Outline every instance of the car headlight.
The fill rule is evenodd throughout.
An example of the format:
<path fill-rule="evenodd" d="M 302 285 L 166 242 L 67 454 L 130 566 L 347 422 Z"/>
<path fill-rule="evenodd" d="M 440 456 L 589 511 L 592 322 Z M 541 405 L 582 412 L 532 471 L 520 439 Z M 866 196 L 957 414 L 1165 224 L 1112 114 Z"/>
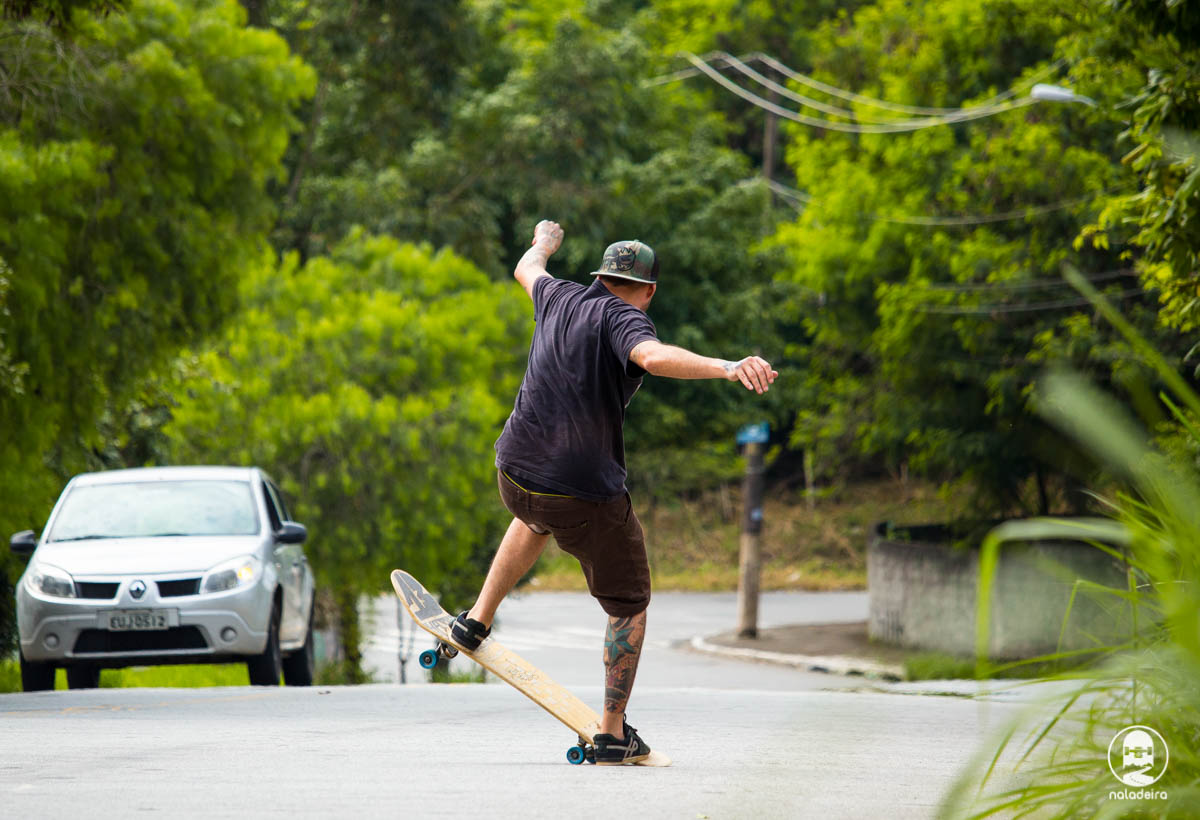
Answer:
<path fill-rule="evenodd" d="M 29 568 L 26 577 L 28 586 L 31 590 L 48 596 L 64 598 L 73 598 L 77 597 L 73 579 L 66 571 L 51 565 L 39 563 Z"/>
<path fill-rule="evenodd" d="M 257 580 L 262 575 L 262 565 L 259 559 L 251 555 L 246 555 L 218 565 L 208 571 L 202 579 L 201 592 L 206 593 L 225 591 L 249 584 Z"/>

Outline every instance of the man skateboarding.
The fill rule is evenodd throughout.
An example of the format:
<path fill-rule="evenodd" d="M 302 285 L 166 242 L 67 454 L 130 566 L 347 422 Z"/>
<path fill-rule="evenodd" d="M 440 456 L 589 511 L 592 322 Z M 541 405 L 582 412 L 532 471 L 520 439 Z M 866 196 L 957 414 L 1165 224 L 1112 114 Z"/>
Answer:
<path fill-rule="evenodd" d="M 471 651 L 489 634 L 498 605 L 533 565 L 552 534 L 561 549 L 579 559 L 590 591 L 609 617 L 604 646 L 605 693 L 599 733 L 593 738 L 597 765 L 617 765 L 646 759 L 651 749 L 624 720 L 643 642 L 650 594 L 650 576 L 642 530 L 625 487 L 623 427 L 625 409 L 646 374 L 684 379 L 718 378 L 742 383 L 746 388 L 764 394 L 778 375 L 765 360 L 751 355 L 737 362 L 706 357 L 658 341 L 655 327 L 645 312 L 656 292 L 659 266 L 653 249 L 637 240 L 610 244 L 590 287 L 552 277 L 546 270 L 547 261 L 560 246 L 564 232 L 556 222 L 542 221 L 536 226 L 532 244 L 515 267 L 514 276 L 532 299 L 536 324 L 526 372 L 512 412 L 496 445 L 500 498 L 514 517 L 499 547 L 477 601 L 470 610 L 459 615 L 451 631 L 456 642 Z"/>

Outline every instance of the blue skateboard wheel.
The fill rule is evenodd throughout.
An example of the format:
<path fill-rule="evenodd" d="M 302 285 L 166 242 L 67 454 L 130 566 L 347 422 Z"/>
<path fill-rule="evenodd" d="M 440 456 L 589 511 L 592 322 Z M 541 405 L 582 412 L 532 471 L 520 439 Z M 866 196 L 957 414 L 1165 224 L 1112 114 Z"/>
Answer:
<path fill-rule="evenodd" d="M 419 657 L 419 663 L 422 668 L 427 669 L 432 669 L 438 663 L 438 654 L 434 649 L 422 651 Z"/>
<path fill-rule="evenodd" d="M 574 746 L 567 750 L 567 761 L 573 765 L 578 765 L 584 762 L 586 755 L 584 749 L 580 746 Z"/>

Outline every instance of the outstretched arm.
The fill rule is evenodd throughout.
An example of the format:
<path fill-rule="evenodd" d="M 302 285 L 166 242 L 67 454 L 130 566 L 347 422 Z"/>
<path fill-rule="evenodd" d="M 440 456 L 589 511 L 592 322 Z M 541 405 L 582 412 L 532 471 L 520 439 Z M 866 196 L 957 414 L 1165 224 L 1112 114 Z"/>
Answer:
<path fill-rule="evenodd" d="M 647 340 L 635 345 L 630 354 L 629 359 L 652 375 L 681 379 L 724 379 L 730 381 L 739 381 L 748 389 L 754 390 L 760 394 L 765 393 L 778 375 L 765 360 L 757 356 L 749 356 L 737 361 L 732 361 L 702 356 L 682 348 L 663 344 L 655 340 Z"/>
<path fill-rule="evenodd" d="M 514 270 L 514 276 L 532 299 L 533 293 L 533 284 L 537 278 L 550 275 L 546 270 L 546 265 L 549 258 L 560 247 L 564 232 L 558 223 L 546 219 L 537 224 L 532 242 L 532 246 L 523 256 Z"/>

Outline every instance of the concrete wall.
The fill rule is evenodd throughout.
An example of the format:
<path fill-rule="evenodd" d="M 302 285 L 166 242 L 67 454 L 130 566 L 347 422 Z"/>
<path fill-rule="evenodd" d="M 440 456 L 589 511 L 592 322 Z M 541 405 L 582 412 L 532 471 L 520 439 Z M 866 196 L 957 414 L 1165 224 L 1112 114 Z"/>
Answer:
<path fill-rule="evenodd" d="M 939 527 L 914 527 L 899 531 L 911 540 L 890 539 L 884 524 L 872 532 L 868 550 L 869 637 L 888 644 L 965 656 L 974 656 L 979 549 L 957 549 L 934 539 L 944 533 Z M 1037 542 L 1002 546 L 993 591 L 989 657 L 1004 659 L 1025 658 L 1057 651 L 1074 579 L 1079 578 L 1125 590 L 1125 573 L 1120 563 L 1096 548 L 1080 542 Z M 1121 640 L 1129 635 L 1128 604 L 1102 592 L 1089 592 L 1081 588 L 1076 594 L 1061 649 L 1076 649 Z"/>

